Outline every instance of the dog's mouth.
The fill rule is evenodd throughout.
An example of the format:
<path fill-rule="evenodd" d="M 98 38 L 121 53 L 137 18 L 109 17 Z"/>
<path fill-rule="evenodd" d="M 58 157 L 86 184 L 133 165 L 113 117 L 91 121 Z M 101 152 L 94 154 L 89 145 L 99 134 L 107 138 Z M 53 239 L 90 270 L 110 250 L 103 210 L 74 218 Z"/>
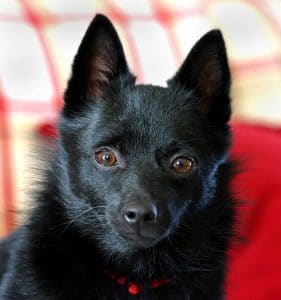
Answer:
<path fill-rule="evenodd" d="M 170 234 L 170 228 L 161 228 L 154 229 L 156 228 L 151 228 L 146 230 L 142 230 L 139 228 L 130 229 L 120 226 L 114 222 L 111 227 L 120 240 L 128 246 L 128 247 L 136 249 L 143 249 L 150 248 L 154 246 Z"/>
<path fill-rule="evenodd" d="M 149 248 L 154 246 L 161 240 L 161 236 L 160 235 L 157 237 L 151 238 L 153 237 L 146 237 L 136 232 L 136 233 L 123 233 L 118 232 L 119 237 L 128 244 L 128 246 L 135 248 Z"/>

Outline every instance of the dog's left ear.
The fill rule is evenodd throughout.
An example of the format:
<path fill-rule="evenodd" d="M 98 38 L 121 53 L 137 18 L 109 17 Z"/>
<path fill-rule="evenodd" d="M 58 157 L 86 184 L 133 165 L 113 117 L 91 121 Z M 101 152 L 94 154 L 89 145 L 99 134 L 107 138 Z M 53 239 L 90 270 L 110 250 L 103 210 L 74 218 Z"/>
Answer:
<path fill-rule="evenodd" d="M 200 99 L 200 104 L 202 109 L 208 116 L 214 124 L 219 126 L 222 125 L 229 120 L 231 111 L 229 94 L 230 90 L 230 74 L 224 41 L 221 32 L 218 30 L 212 30 L 203 36 L 195 45 L 191 50 L 189 54 L 180 68 L 173 78 L 168 81 L 169 86 L 175 83 L 196 92 Z"/>
<path fill-rule="evenodd" d="M 65 109 L 78 110 L 86 101 L 95 101 L 102 97 L 105 88 L 109 85 L 116 79 L 122 76 L 128 80 L 134 81 L 135 77 L 130 72 L 127 64 L 122 45 L 117 33 L 109 19 L 103 15 L 97 15 L 93 20 L 89 26 L 86 33 L 83 38 L 73 62 L 72 69 L 72 73 L 64 96 L 65 104 Z"/>

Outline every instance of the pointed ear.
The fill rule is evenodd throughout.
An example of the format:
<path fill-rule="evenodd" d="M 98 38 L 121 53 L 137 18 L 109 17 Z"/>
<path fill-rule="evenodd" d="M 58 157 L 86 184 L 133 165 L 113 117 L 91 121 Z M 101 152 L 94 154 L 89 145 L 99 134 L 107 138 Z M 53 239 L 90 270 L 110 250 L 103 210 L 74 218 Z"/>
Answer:
<path fill-rule="evenodd" d="M 173 78 L 168 83 L 169 85 L 174 84 L 178 84 L 196 92 L 199 97 L 202 110 L 207 113 L 208 117 L 218 125 L 221 125 L 229 120 L 230 116 L 230 101 L 229 96 L 231 80 L 224 41 L 221 32 L 218 30 L 212 30 L 203 36 L 195 45 L 191 50 L 189 54 L 180 68 Z"/>
<path fill-rule="evenodd" d="M 109 19 L 102 15 L 97 15 L 90 24 L 77 52 L 72 67 L 72 72 L 65 95 L 65 101 L 66 105 L 71 105 L 76 106 L 80 104 L 79 101 L 85 101 L 90 98 L 94 101 L 98 98 L 102 96 L 104 89 L 115 79 L 122 76 L 128 80 L 134 81 L 135 77 L 130 72 L 127 64 L 122 46 L 117 33 Z"/>

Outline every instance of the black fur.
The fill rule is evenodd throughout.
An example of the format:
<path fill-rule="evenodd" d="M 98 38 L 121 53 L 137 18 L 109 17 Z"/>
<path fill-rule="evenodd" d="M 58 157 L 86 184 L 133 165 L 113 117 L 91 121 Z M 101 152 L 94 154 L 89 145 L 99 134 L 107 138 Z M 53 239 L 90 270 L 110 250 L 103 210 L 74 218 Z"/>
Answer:
<path fill-rule="evenodd" d="M 135 78 L 129 71 L 118 36 L 109 20 L 98 14 L 90 25 L 74 60 L 72 73 L 65 95 L 65 105 L 61 115 L 56 152 L 46 175 L 46 181 L 36 197 L 36 205 L 26 223 L 0 244 L 0 299 L 160 299 L 219 300 L 223 295 L 223 286 L 226 267 L 226 250 L 231 236 L 234 217 L 234 203 L 229 186 L 233 171 L 232 163 L 228 161 L 228 152 L 231 142 L 231 134 L 228 123 L 230 116 L 230 76 L 223 39 L 219 30 L 212 30 L 199 40 L 175 76 L 169 80 L 167 88 L 148 85 L 134 85 Z M 152 238 L 142 239 L 123 219 L 124 207 L 133 201 L 134 205 L 151 204 L 157 209 L 157 224 L 150 225 Z M 117 156 L 119 165 L 108 168 L 100 166 L 94 158 L 100 147 L 110 147 Z M 138 295 L 131 295 L 125 286 L 120 285 L 103 273 L 107 270 L 141 285 L 145 289 Z M 192 170 L 183 174 L 174 172 L 170 167 L 174 156 L 188 156 L 192 161 Z M 158 278 L 170 278 L 172 283 L 153 289 L 148 288 L 149 281 Z"/>

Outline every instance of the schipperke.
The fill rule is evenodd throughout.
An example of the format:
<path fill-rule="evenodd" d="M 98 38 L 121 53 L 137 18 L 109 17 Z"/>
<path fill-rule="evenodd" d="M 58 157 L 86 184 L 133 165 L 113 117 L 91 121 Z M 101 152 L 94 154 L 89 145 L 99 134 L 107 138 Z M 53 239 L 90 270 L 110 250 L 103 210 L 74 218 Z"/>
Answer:
<path fill-rule="evenodd" d="M 211 30 L 197 42 L 177 72 L 167 83 L 167 87 L 135 84 L 135 77 L 129 70 L 119 38 L 111 22 L 104 15 L 97 15 L 91 23 L 74 58 L 71 77 L 64 95 L 64 106 L 60 117 L 59 132 L 53 156 L 39 192 L 35 196 L 35 205 L 25 224 L 0 243 L 0 300 L 43 299 L 159 299 L 218 300 L 224 297 L 223 288 L 226 269 L 226 251 L 233 231 L 234 213 L 234 199 L 231 194 L 230 183 L 233 172 L 233 165 L 227 157 L 231 142 L 231 131 L 228 124 L 230 117 L 230 74 L 223 37 L 219 30 Z"/>

